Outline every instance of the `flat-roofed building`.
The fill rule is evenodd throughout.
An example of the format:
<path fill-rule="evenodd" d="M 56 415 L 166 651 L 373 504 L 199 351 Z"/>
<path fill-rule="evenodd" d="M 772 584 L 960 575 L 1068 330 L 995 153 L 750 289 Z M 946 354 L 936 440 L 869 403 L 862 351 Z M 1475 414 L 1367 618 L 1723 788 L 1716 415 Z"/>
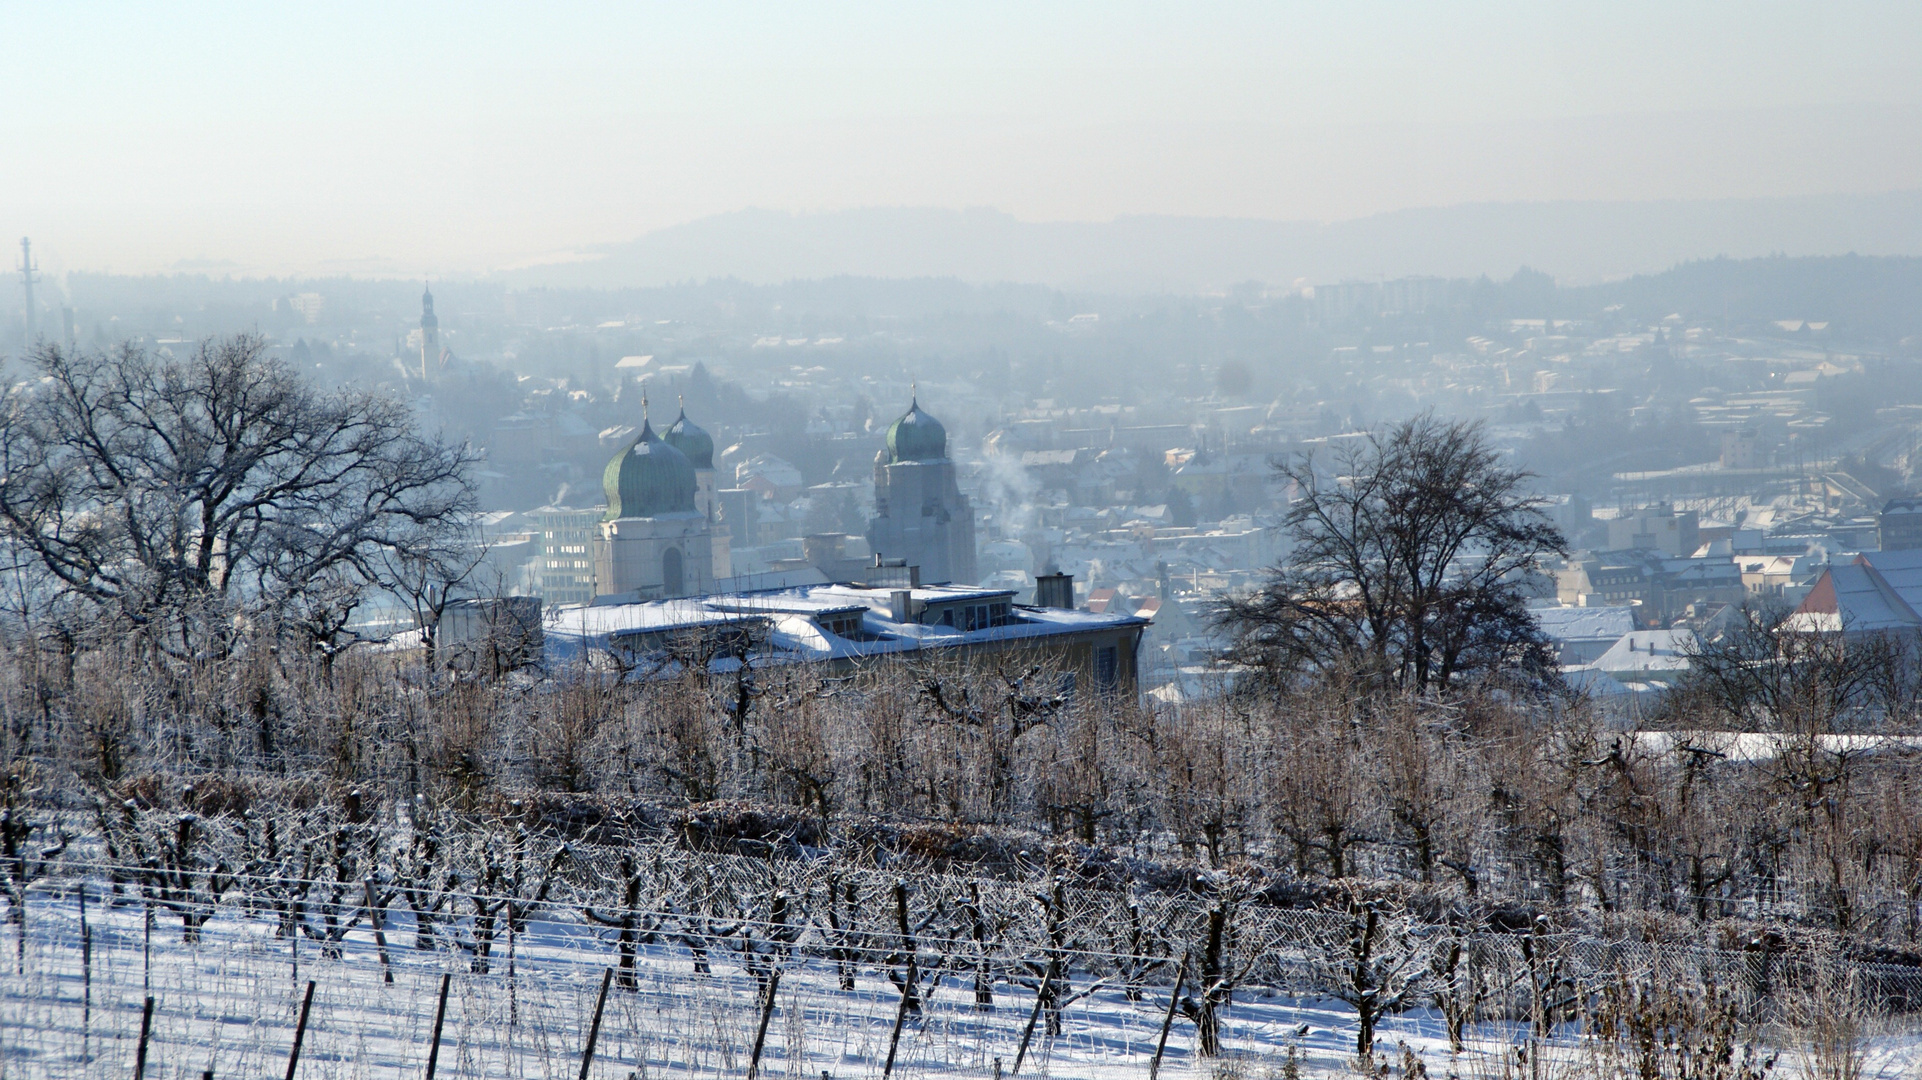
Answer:
<path fill-rule="evenodd" d="M 606 603 L 548 612 L 544 627 L 545 656 L 550 663 L 608 655 L 638 658 L 700 659 L 717 671 L 741 664 L 818 663 L 836 675 L 900 661 L 946 659 L 967 667 L 1039 663 L 1056 671 L 1067 686 L 1082 691 L 1132 697 L 1137 691 L 1137 654 L 1146 618 L 1015 604 L 1012 590 L 945 585 L 894 587 L 826 584 L 633 603 Z"/>
<path fill-rule="evenodd" d="M 1658 504 L 1609 520 L 1607 527 L 1609 547 L 1614 550 L 1647 549 L 1660 551 L 1675 558 L 1688 558 L 1700 547 L 1699 533 L 1699 514 L 1695 511 L 1676 511 L 1670 504 Z"/>
<path fill-rule="evenodd" d="M 536 577 L 542 600 L 547 607 L 590 603 L 596 594 L 595 559 L 595 542 L 602 511 L 600 507 L 580 509 L 550 505 L 532 512 L 538 563 Z"/>
<path fill-rule="evenodd" d="M 1890 499 L 1883 507 L 1878 517 L 1879 549 L 1886 551 L 1922 549 L 1922 499 L 1898 499 Z"/>

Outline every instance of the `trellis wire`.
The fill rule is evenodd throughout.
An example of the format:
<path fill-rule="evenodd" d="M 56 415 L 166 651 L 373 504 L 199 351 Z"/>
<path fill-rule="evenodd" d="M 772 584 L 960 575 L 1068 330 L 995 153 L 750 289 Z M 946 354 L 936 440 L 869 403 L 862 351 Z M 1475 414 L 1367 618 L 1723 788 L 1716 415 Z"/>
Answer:
<path fill-rule="evenodd" d="M 741 1072 L 765 998 L 754 964 L 784 971 L 780 1009 L 790 1035 L 769 1045 L 762 1075 L 817 1075 L 825 1058 L 871 1072 L 903 1001 L 889 974 L 908 950 L 882 904 L 854 905 L 838 929 L 821 917 L 820 894 L 830 879 L 869 898 L 907 883 L 917 917 L 971 902 L 1006 920 L 1004 931 L 983 942 L 931 917 L 911 946 L 934 970 L 925 1014 L 905 1048 L 909 1071 L 954 1058 L 985 1062 L 1012 1049 L 1041 962 L 1057 957 L 1074 989 L 1134 982 L 1144 994 L 1137 1008 L 1106 1003 L 1144 1065 L 1175 966 L 1189 956 L 1208 897 L 1064 887 L 1068 945 L 1058 945 L 1040 931 L 1036 881 L 1003 881 L 686 852 L 661 864 L 646 905 L 620 910 L 651 922 L 653 941 L 637 945 L 639 977 L 611 1003 L 603 1055 L 610 1073 L 716 1074 Z M 302 976 L 318 980 L 322 1008 L 303 1054 L 303 1075 L 368 1075 L 377 1063 L 415 1071 L 442 973 L 457 987 L 448 1065 L 464 1074 L 563 1074 L 577 1063 L 591 989 L 617 960 L 616 929 L 586 923 L 580 906 L 618 907 L 617 853 L 583 848 L 565 887 L 527 924 L 513 970 L 501 952 L 485 972 L 445 934 L 432 951 L 389 941 L 390 963 L 381 964 L 372 926 L 364 922 L 341 937 L 338 960 L 284 938 L 258 896 L 240 886 L 211 903 L 210 931 L 194 946 L 167 928 L 157 950 L 172 985 L 155 980 L 154 1055 L 170 1072 L 212 1067 L 186 1060 L 201 1052 L 225 1074 L 269 1072 L 285 1060 Z M 0 1043 L 13 1075 L 123 1074 L 130 1050 L 128 1010 L 146 990 L 144 919 L 152 903 L 138 883 L 151 867 L 73 861 L 28 893 L 21 968 L 0 978 Z M 1623 977 L 1684 986 L 1711 982 L 1764 998 L 1808 962 L 1776 953 L 1533 932 L 1478 932 L 1464 937 L 1497 992 L 1484 1005 L 1487 1015 L 1526 1015 L 1524 989 L 1531 966 L 1580 991 Z M 1245 902 L 1235 907 L 1233 937 L 1251 983 L 1303 996 L 1332 992 L 1326 946 L 1349 928 L 1339 912 L 1280 909 Z M 1888 1001 L 1922 1002 L 1922 972 L 1900 964 L 1850 964 L 1848 972 Z M 1103 947 L 1124 917 L 1155 925 L 1153 951 Z M 1005 1005 L 991 1014 L 974 1009 L 969 986 L 983 972 Z M 779 924 L 754 912 L 776 892 L 792 898 L 796 913 Z M 1410 921 L 1405 932 L 1419 944 L 1455 931 Z M 507 897 L 457 890 L 448 892 L 454 909 Z M 80 889 L 90 892 L 93 921 L 83 930 L 78 916 Z M 693 977 L 695 947 L 708 951 L 712 971 Z M 859 969 L 855 991 L 838 988 L 846 963 Z M 395 908 L 386 928 L 406 934 L 406 909 Z M 92 992 L 91 1022 L 82 1004 L 83 985 Z M 1073 1008 L 1061 1038 L 1076 1039 Z M 234 1000 L 262 1005 L 234 1014 Z M 281 878 L 275 884 L 339 885 Z M 821 1048 L 839 1039 L 839 1057 Z"/>

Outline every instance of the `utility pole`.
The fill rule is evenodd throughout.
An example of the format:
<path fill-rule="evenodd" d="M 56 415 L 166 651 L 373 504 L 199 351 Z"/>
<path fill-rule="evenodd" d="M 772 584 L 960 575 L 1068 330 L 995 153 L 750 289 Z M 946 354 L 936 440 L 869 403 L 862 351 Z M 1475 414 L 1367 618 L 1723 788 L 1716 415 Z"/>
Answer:
<path fill-rule="evenodd" d="M 22 254 L 19 270 L 21 275 L 25 308 L 25 333 L 27 345 L 31 346 L 35 336 L 35 320 L 36 312 L 33 292 L 35 283 L 38 278 L 38 269 L 31 256 L 30 239 L 22 236 L 20 243 Z"/>

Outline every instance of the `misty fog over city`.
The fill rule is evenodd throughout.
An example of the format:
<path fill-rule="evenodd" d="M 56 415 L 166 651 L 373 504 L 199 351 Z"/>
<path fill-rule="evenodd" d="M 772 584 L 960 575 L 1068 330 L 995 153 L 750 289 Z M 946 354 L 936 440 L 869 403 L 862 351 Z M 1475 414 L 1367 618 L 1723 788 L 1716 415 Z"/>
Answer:
<path fill-rule="evenodd" d="M 1058 1077 L 1871 1077 L 1922 1071 L 1922 11 L 1903 4 L 1477 4 L 468 7 L 6 8 L 8 114 L 0 117 L 0 386 L 0 1075 Z"/>

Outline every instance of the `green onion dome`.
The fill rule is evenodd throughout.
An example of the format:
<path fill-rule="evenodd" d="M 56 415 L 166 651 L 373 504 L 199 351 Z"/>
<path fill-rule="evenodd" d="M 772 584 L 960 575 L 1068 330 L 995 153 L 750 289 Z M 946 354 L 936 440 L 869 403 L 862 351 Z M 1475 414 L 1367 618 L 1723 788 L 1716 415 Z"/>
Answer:
<path fill-rule="evenodd" d="M 944 426 L 932 416 L 919 408 L 918 400 L 912 400 L 909 410 L 889 427 L 886 434 L 886 444 L 890 463 L 939 460 L 946 457 L 946 434 Z"/>
<path fill-rule="evenodd" d="M 663 438 L 667 444 L 681 451 L 689 460 L 695 469 L 713 469 L 713 438 L 704 430 L 687 419 L 684 407 L 674 424 L 667 430 Z"/>
<path fill-rule="evenodd" d="M 644 419 L 643 429 L 633 444 L 610 461 L 604 473 L 604 486 L 608 503 L 605 520 L 640 517 L 651 517 L 680 512 L 694 512 L 697 484 L 694 466 L 683 452 L 659 438 Z"/>

